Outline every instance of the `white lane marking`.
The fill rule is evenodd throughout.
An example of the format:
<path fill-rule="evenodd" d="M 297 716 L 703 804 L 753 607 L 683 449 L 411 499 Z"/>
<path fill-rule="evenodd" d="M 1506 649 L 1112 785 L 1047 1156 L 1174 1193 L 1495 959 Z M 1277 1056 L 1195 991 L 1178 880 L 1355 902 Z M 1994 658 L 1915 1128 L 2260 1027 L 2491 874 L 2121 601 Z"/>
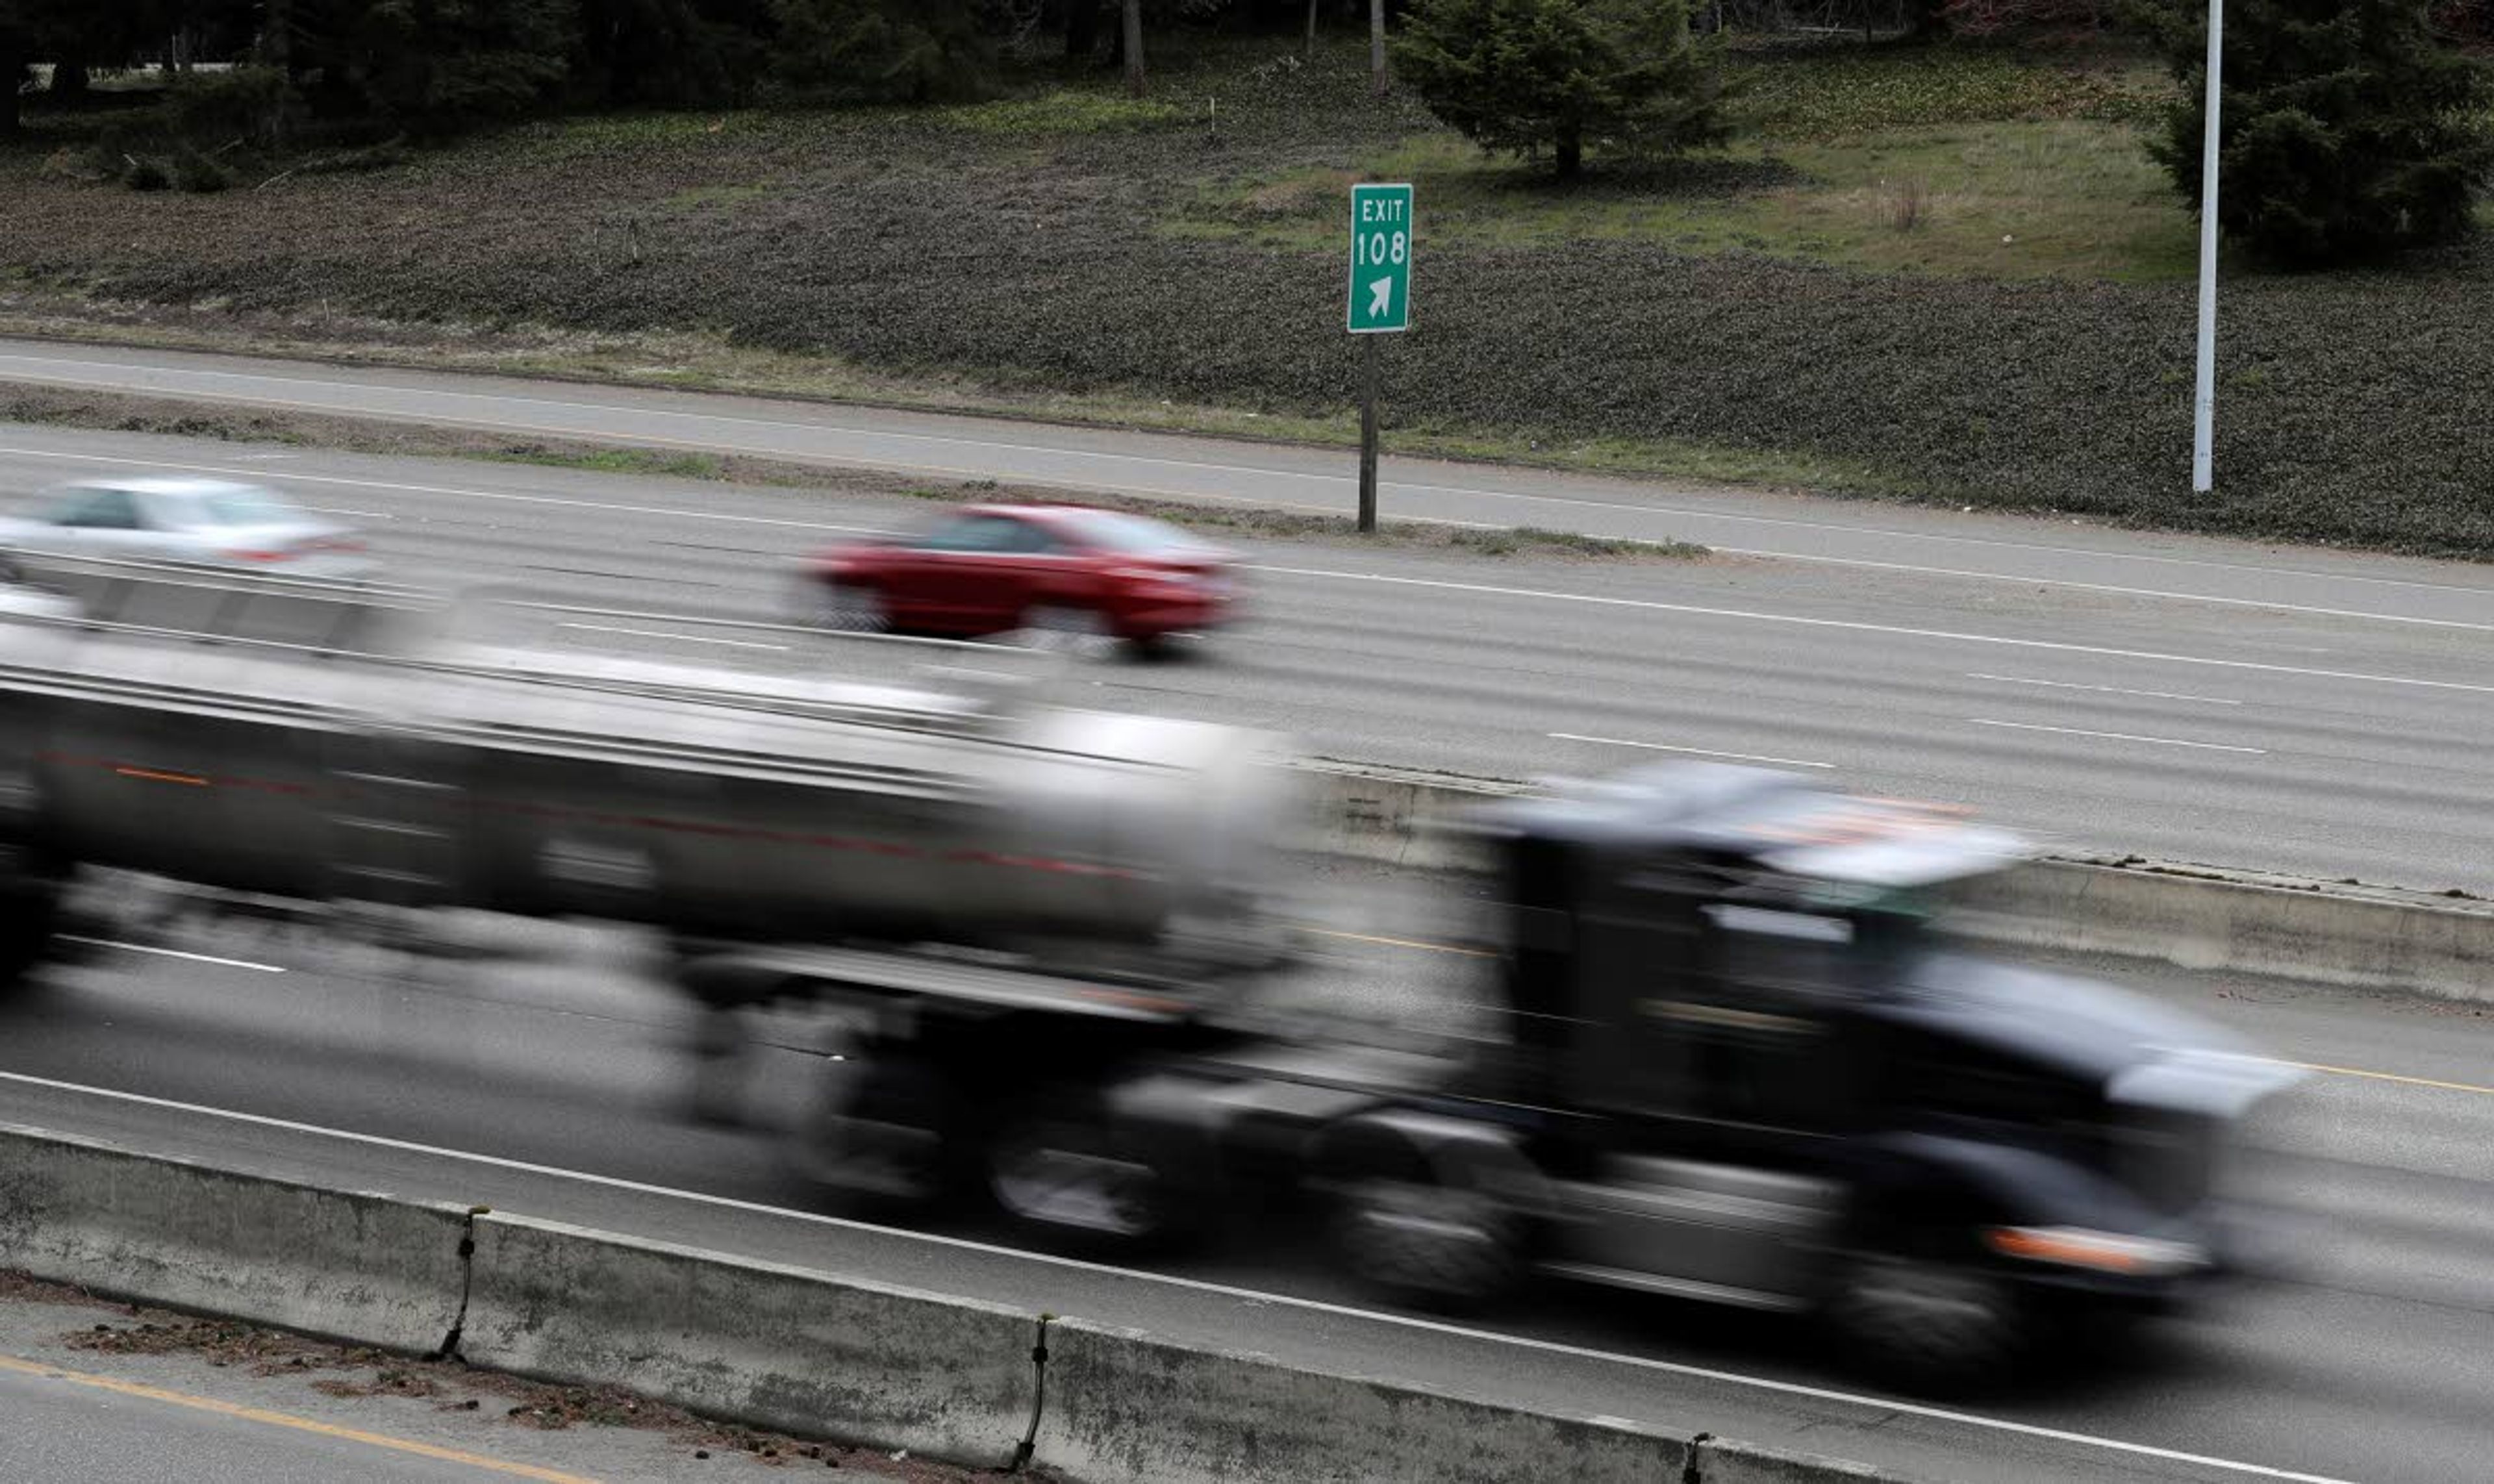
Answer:
<path fill-rule="evenodd" d="M 1654 742 L 1555 732 L 1546 735 L 1551 739 L 1657 751 L 1825 770 L 1833 770 L 1837 764 L 1773 757 Z"/>
<path fill-rule="evenodd" d="M 1765 557 L 1796 561 L 2066 589 L 2075 591 L 2277 611 L 2311 616 L 2494 633 L 2494 623 L 2298 604 L 2285 601 L 2150 589 L 2043 576 L 2025 576 L 1851 558 L 1717 547 L 1712 549 L 1729 555 Z"/>
<path fill-rule="evenodd" d="M 1967 724 L 2071 736 L 2256 755 L 2266 755 L 2266 749 L 2239 745 L 2220 744 L 2158 737 L 2114 733 L 1982 718 L 1967 718 Z"/>
<path fill-rule="evenodd" d="M 2479 694 L 2494 694 L 2494 684 L 2298 667 L 2271 663 L 1916 627 L 1623 597 L 1325 569 L 1309 569 L 1241 562 L 1241 570 L 1333 581 L 1363 582 L 1669 613 L 1808 627 L 2247 671 Z"/>
<path fill-rule="evenodd" d="M 220 379 L 316 388 L 334 395 L 318 400 L 238 398 L 202 386 L 191 395 L 390 418 L 386 410 L 339 404 L 334 394 L 342 389 L 391 393 L 575 412 L 651 416 L 703 423 L 875 439 L 1017 454 L 1098 460 L 1186 470 L 1293 480 L 1342 488 L 1353 482 L 1345 476 L 1263 466 L 1249 466 L 1060 445 L 1015 443 L 955 436 L 855 427 L 829 420 L 813 422 L 768 419 L 734 414 L 652 408 L 628 402 L 584 403 L 422 386 L 404 386 L 372 379 L 321 379 L 228 370 L 194 369 L 0 352 L 0 362 L 76 367 L 121 376 L 155 374 L 205 381 Z M 1447 485 L 1388 479 L 1384 487 L 1398 492 L 1449 495 L 1523 502 L 1618 510 L 1637 514 L 1721 521 L 1898 540 L 1962 545 L 2183 566 L 2211 570 L 2399 587 L 2481 597 L 2494 596 L 2486 588 L 2164 556 L 2093 548 L 1885 529 L 1840 522 L 1766 516 L 1579 496 L 1534 494 L 1488 487 Z M 2002 581 L 2093 588 L 2097 585 L 2005 573 L 1961 572 L 1844 558 L 1718 548 L 1737 554 L 1782 557 L 1789 560 L 1870 566 Z M 894 462 L 830 454 L 781 454 L 791 459 L 990 477 L 993 471 Z M 487 425 L 518 431 L 554 433 L 611 441 L 618 436 L 593 429 L 532 426 L 495 419 Z M 2250 599 L 2106 587 L 2097 590 L 2216 602 L 2276 607 Z M 716 441 L 637 438 L 633 440 L 715 451 Z M 1140 493 L 1193 496 L 1223 500 L 1253 500 L 1200 491 L 1136 490 Z M 1499 523 L 1439 519 L 1431 523 L 1510 530 Z M 22 379 L 92 385 L 95 381 L 17 373 Z M 2374 614 L 2349 616 L 2425 623 L 2441 621 Z M 901 409 L 899 415 L 928 418 L 947 414 Z M 1286 505 L 1287 508 L 1335 510 L 1335 505 Z M 1119 486 L 1082 482 L 1086 487 L 1111 489 Z M 106 384 L 127 389 L 126 379 Z M 2486 624 L 2460 624 L 2465 627 L 2494 628 Z M 1146 435 L 1178 439 L 1185 435 Z"/>
<path fill-rule="evenodd" d="M 95 947 L 272 974 L 282 974 L 288 971 L 282 966 L 125 942 L 64 934 L 61 941 Z"/>
<path fill-rule="evenodd" d="M 2494 632 L 2494 623 L 2380 613 L 2210 594 L 2082 582 L 2071 579 L 1989 572 L 1772 550 L 1715 547 L 1721 554 L 1995 582 L 2023 583 L 2082 591 L 2477 632 Z M 923 435 L 854 430 L 832 425 L 778 423 L 712 414 L 657 411 L 654 415 L 958 445 L 1011 452 L 1054 452 L 1076 457 L 1158 465 L 1198 470 L 1344 483 L 1338 476 L 1109 453 L 988 442 Z M 289 473 L 291 479 L 453 495 L 466 498 L 618 511 L 688 519 L 824 530 L 863 533 L 875 530 L 724 514 L 316 475 Z M 1333 506 L 1225 494 L 1198 489 L 1114 483 L 1094 478 L 1075 477 L 1062 487 L 1125 495 L 1326 514 L 1341 513 Z M 914 463 L 824 451 L 791 452 L 745 444 L 742 451 L 811 463 L 974 479 L 994 477 L 996 470 L 983 468 Z M 671 439 L 661 436 L 494 419 L 481 424 L 490 428 L 578 438 L 588 441 L 618 442 L 715 452 L 722 446 L 717 440 Z M 0 454 L 228 472 L 248 472 L 207 465 L 0 448 Z M 1406 492 L 1466 494 L 1504 499 L 1636 509 L 1608 502 L 1429 485 L 1397 485 Z M 1507 524 L 1426 516 L 1397 516 L 1406 523 L 1509 531 L 1521 529 Z M 513 398 L 510 403 L 623 412 L 641 410 L 633 408 L 547 403 L 538 399 Z M 333 404 L 232 396 L 229 400 L 282 407 L 329 409 Z M 1650 537 L 1604 537 L 1651 546 L 1672 545 L 1668 539 Z M 1865 528 L 1798 522 L 1772 522 L 1853 532 Z M 371 409 L 363 415 L 407 420 L 405 415 Z M 477 398 L 478 393 L 430 393 L 434 395 Z M 1660 513 L 1704 516 L 1704 512 L 1657 510 Z M 1870 531 L 1877 535 L 1915 539 L 1899 532 Z M 1723 516 L 1711 518 L 1764 521 L 1772 518 Z M 2086 555 L 2086 549 L 2037 548 Z M 2092 554 L 2131 560 L 2119 552 Z M 2263 573 L 2271 569 L 2245 566 L 2234 569 Z M 1036 482 L 1049 486 L 1059 485 L 1043 474 Z M 2439 591 L 2469 592 L 2476 590 L 2452 588 Z"/>
<path fill-rule="evenodd" d="M 2110 686 L 2083 684 L 2029 678 L 2011 677 L 1979 673 L 1967 673 L 1966 678 L 1974 680 L 2043 687 L 2212 704 L 2224 706 L 2238 706 L 2242 704 L 2239 700 Z"/>
<path fill-rule="evenodd" d="M 304 504 L 298 507 L 311 512 L 334 514 L 371 520 L 394 520 L 398 518 L 395 514 L 318 505 Z"/>
<path fill-rule="evenodd" d="M 12 1072 L 0 1072 L 0 1080 L 9 1082 L 539 1176 L 903 1240 L 1290 1309 L 1725 1384 L 1968 1427 L 2296 1484 L 2348 1484 L 2352 1481 L 1840 1390 L 1546 1341 L 1284 1294 L 1115 1266 L 930 1233 L 915 1232 L 817 1213 L 261 1115 Z"/>
<path fill-rule="evenodd" d="M 494 501 L 576 508 L 597 511 L 850 533 L 876 533 L 879 528 L 640 505 L 354 477 L 289 472 L 276 476 L 289 483 L 316 483 L 444 496 Z M 189 461 L 148 459 L 0 447 L 0 455 L 68 462 L 228 473 L 259 473 L 256 470 Z"/>
<path fill-rule="evenodd" d="M 673 640 L 683 642 L 778 651 L 786 651 L 790 646 L 681 634 L 655 630 L 575 622 L 563 622 L 557 625 L 562 628 Z"/>

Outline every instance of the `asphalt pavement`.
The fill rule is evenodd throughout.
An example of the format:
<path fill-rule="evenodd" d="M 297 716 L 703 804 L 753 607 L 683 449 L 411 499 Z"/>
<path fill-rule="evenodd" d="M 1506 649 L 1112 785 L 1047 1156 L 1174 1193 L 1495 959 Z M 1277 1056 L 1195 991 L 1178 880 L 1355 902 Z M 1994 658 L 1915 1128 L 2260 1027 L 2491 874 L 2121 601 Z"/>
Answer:
<path fill-rule="evenodd" d="M 638 971 L 629 940 L 576 928 L 511 924 L 516 959 L 425 963 L 330 939 L 208 927 L 52 971 L 43 992 L 0 1017 L 0 1117 L 222 1164 L 504 1209 L 1112 1323 L 1469 1394 L 1851 1456 L 1935 1480 L 2329 1479 L 2429 1483 L 2481 1475 L 2494 1360 L 2482 1342 L 2494 1295 L 2494 1032 L 2473 1009 L 2175 970 L 2056 961 L 2237 1027 L 2276 1056 L 2319 1068 L 2252 1124 L 2240 1190 L 2269 1249 L 2258 1276 L 2140 1346 L 1958 1409 L 1883 1397 L 1834 1366 L 1807 1328 L 1658 1300 L 1553 1287 L 1465 1325 L 1379 1311 L 1291 1221 L 1244 1214 L 1212 1249 L 1149 1273 L 1032 1251 L 1010 1229 L 974 1221 L 917 1235 L 827 1216 L 785 1166 L 768 1131 L 788 1125 L 836 1067 L 816 1024 L 784 1015 L 750 1026 L 748 1128 L 697 1124 L 687 1116 L 683 1006 Z M 1307 881 L 1308 908 L 1327 949 L 1303 1000 L 1378 1008 L 1406 1025 L 1477 988 L 1460 956 L 1376 940 L 1431 943 L 1463 914 L 1442 888 L 1342 867 Z"/>
<path fill-rule="evenodd" d="M 2473 566 L 2257 548 L 1883 507 L 1724 496 L 1714 504 L 1813 515 L 1708 514 L 1783 533 L 1781 554 L 1680 561 L 1493 558 L 1324 541 L 1245 544 L 1253 589 L 1248 618 L 1179 662 L 1097 664 L 1066 687 L 1079 702 L 1268 727 L 1322 756 L 1513 778 L 1594 772 L 1661 757 L 1717 756 L 1790 765 L 1875 790 L 1971 804 L 2055 846 L 2436 889 L 2494 890 L 2494 757 L 2480 742 L 2494 714 L 2494 575 Z M 869 672 L 893 662 L 875 648 L 701 628 L 674 617 L 785 619 L 803 553 L 925 512 L 926 504 L 451 460 L 382 459 L 152 437 L 0 429 L 0 489 L 28 489 L 86 471 L 193 469 L 252 475 L 372 531 L 378 551 L 404 576 L 609 610 L 549 621 L 565 640 L 744 662 Z M 464 416 L 530 409 L 449 379 L 308 368 L 286 385 L 360 411 L 455 394 L 393 390 L 400 381 L 453 385 Z M 1116 485 L 1107 467 L 1023 457 L 1009 437 L 1128 446 L 1110 434 L 974 423 L 1004 473 Z M 1610 502 L 1586 505 L 1585 529 L 1717 536 L 1639 486 L 1605 486 Z M 629 404 L 660 395 L 541 385 L 533 391 L 625 409 L 564 433 L 627 437 L 657 415 Z M 797 434 L 898 416 L 833 408 L 782 408 Z M 1456 468 L 1428 476 L 1543 487 L 1544 475 Z M 677 396 L 730 432 L 735 402 Z M 1311 462 L 1304 450 L 1236 447 L 1234 457 Z M 166 376 L 129 371 L 122 381 L 160 390 Z M 0 344 L 0 378 L 25 372 Z M 1389 484 L 1422 505 L 1428 490 Z"/>

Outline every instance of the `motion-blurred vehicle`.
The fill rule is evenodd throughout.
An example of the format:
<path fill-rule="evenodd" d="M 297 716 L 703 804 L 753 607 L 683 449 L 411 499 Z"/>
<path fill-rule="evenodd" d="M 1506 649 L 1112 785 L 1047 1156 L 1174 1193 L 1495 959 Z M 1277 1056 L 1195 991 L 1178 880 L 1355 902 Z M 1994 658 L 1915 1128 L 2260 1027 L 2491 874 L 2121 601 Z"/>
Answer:
<path fill-rule="evenodd" d="M 379 570 L 362 542 L 350 529 L 300 509 L 263 486 L 185 476 L 86 479 L 46 492 L 28 517 L 0 521 L 0 560 L 7 552 L 152 561 L 171 561 L 283 571 L 287 574 L 340 579 L 367 578 Z"/>
<path fill-rule="evenodd" d="M 818 980 L 859 985 L 924 982 L 927 944 L 988 953 L 989 968 L 952 967 L 1007 998 L 1081 974 L 1167 996 L 1215 994 L 1287 946 L 1261 904 L 1274 871 L 1262 847 L 1288 812 L 1289 775 L 1262 765 L 1266 741 L 1237 728 L 1039 705 L 1011 690 L 989 696 L 584 653 L 463 632 L 440 598 L 411 589 L 173 565 L 26 556 L 25 601 L 0 605 L 0 991 L 51 948 L 52 913 L 75 875 L 98 867 L 155 874 L 209 891 L 296 901 L 600 917 L 651 925 L 674 939 L 678 983 L 701 998 L 806 994 Z"/>
<path fill-rule="evenodd" d="M 1440 1307 L 1489 1304 L 1537 1274 L 1821 1319 L 1882 1383 L 1944 1390 L 2001 1375 L 2068 1317 L 2096 1321 L 2180 1305 L 2230 1264 L 2232 1225 L 2219 1184 L 2232 1130 L 2295 1074 L 2192 1017 L 2094 983 L 1958 953 L 1927 930 L 1949 886 L 2018 862 L 2023 846 L 1948 811 L 1841 795 L 1779 772 L 1682 763 L 1483 811 L 1482 946 L 1503 971 L 1506 1035 L 1420 1048 L 1377 1046 L 1259 1002 L 1299 954 L 1277 906 L 1293 787 L 1254 736 L 1227 727 L 758 673 L 451 641 L 421 595 L 376 586 L 53 558 L 27 604 L 0 604 L 0 990 L 54 950 L 67 887 L 96 865 L 267 897 L 624 920 L 667 936 L 672 982 L 705 1007 L 701 1085 L 738 1075 L 735 1016 L 763 1004 L 816 1013 L 846 1059 L 816 1065 L 821 1104 L 792 1131 L 792 1164 L 831 1193 L 906 1206 L 977 1196 L 1041 1234 L 1132 1245 L 1209 1233 L 1226 1212 L 1317 1203 L 1352 1270 L 1396 1299 Z"/>
<path fill-rule="evenodd" d="M 1144 647 L 1216 626 L 1231 617 L 1238 585 L 1231 555 L 1165 523 L 1122 512 L 1073 505 L 983 504 L 958 509 L 917 531 L 840 546 L 814 558 L 800 582 L 804 618 L 829 627 L 857 631 L 899 630 L 973 638 L 1020 630 L 1061 640 L 1119 640 Z"/>
<path fill-rule="evenodd" d="M 2005 1376 L 2052 1335 L 2085 1333 L 2185 1302 L 2231 1262 L 2229 1218 L 2216 1185 L 2230 1130 L 2255 1102 L 2296 1078 L 2209 1025 L 2107 986 L 1954 953 L 1925 933 L 1936 889 L 2011 863 L 2014 841 L 1940 811 L 1840 796 L 1780 772 L 1691 763 L 1491 811 L 1478 824 L 1496 863 L 1487 891 L 1509 1018 L 1504 1045 L 1463 1053 L 1393 1054 L 1336 1040 L 1215 1035 L 1172 1017 L 1158 1034 L 1074 1001 L 1044 1015 L 996 1016 L 928 992 L 862 1045 L 856 1096 L 816 1136 L 853 1165 L 856 1189 L 889 1196 L 897 1178 L 929 1200 L 964 1179 L 1032 1228 L 1140 1243 L 1200 1231 L 1217 1214 L 1315 1197 L 1353 1272 L 1400 1303 L 1473 1308 L 1513 1293 L 1534 1273 L 1815 1319 L 1880 1383 L 1946 1393 Z"/>

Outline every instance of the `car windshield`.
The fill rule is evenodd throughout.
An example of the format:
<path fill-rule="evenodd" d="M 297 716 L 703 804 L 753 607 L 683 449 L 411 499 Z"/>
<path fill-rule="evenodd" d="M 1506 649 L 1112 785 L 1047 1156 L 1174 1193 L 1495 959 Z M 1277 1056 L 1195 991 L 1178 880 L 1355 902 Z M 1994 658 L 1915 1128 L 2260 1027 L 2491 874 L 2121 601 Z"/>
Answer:
<path fill-rule="evenodd" d="M 198 513 L 202 524 L 221 526 L 265 526 L 298 523 L 302 517 L 268 492 L 250 487 L 236 486 L 202 492 L 189 502 Z"/>
<path fill-rule="evenodd" d="M 1084 511 L 1073 520 L 1074 528 L 1088 544 L 1118 553 L 1141 556 L 1188 557 L 1209 555 L 1214 549 L 1171 527 L 1144 518 L 1108 511 Z"/>

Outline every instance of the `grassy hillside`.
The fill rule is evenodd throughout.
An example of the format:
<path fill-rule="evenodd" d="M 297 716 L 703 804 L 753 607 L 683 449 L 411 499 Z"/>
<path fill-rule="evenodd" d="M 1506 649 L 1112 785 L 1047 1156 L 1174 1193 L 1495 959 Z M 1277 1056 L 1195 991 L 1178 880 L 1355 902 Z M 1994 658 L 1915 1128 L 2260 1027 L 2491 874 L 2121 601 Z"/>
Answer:
<path fill-rule="evenodd" d="M 1605 169 L 1575 190 L 1469 150 L 1406 98 L 1371 102 L 1357 49 L 1326 50 L 1310 66 L 1278 40 L 1165 58 L 1154 99 L 1130 103 L 1091 76 L 1034 80 L 1022 98 L 928 112 L 615 115 L 530 126 L 369 173 L 302 173 L 216 195 L 144 194 L 79 178 L 71 136 L 0 156 L 0 324 L 60 311 L 169 322 L 248 341 L 344 323 L 408 356 L 505 342 L 551 368 L 749 383 L 1327 437 L 1345 429 L 1354 357 L 1340 328 L 1344 188 L 1361 176 L 1415 180 L 1420 237 L 1414 333 L 1386 348 L 1395 446 L 1495 453 L 2305 539 L 2480 555 L 2494 551 L 2482 407 L 2494 393 L 2488 256 L 2472 248 L 2381 272 L 2296 277 L 2231 273 L 2225 302 L 2218 499 L 2188 497 L 2193 224 L 2140 150 L 2138 129 L 2168 84 L 2135 56 L 1849 47 L 1744 55 L 1743 140 L 1721 156 Z"/>

